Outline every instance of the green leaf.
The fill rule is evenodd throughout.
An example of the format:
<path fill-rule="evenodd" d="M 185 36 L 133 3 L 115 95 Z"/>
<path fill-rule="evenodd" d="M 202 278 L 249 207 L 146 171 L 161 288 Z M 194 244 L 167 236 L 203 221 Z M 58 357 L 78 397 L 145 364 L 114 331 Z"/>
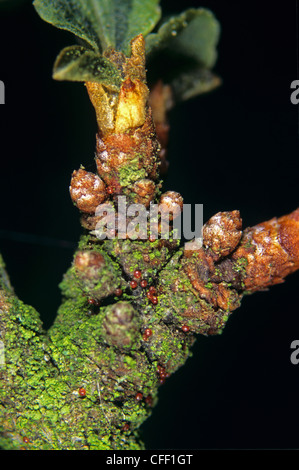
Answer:
<path fill-rule="evenodd" d="M 145 36 L 152 30 L 160 18 L 160 13 L 159 0 L 34 0 L 34 6 L 40 16 L 46 21 L 59 28 L 67 30 L 86 42 L 96 51 L 104 51 L 110 47 L 112 47 L 127 54 L 130 54 L 130 41 L 136 36 L 141 33 Z"/>
<path fill-rule="evenodd" d="M 185 100 L 197 95 L 211 90 L 220 84 L 220 79 L 210 72 L 217 59 L 217 52 L 216 48 L 220 33 L 220 25 L 211 11 L 202 8 L 187 10 L 176 17 L 172 17 L 163 23 L 156 33 L 149 34 L 146 38 L 146 49 L 149 81 L 155 82 L 158 78 L 162 78 L 164 82 L 170 84 L 173 89 L 176 101 Z M 158 71 L 158 76 L 155 71 Z"/>
<path fill-rule="evenodd" d="M 101 83 L 111 88 L 118 89 L 121 82 L 121 77 L 116 67 L 107 59 L 95 52 L 80 46 L 71 46 L 63 49 L 57 58 L 54 65 L 53 78 L 57 80 L 84 81 L 89 81 Z"/>
<path fill-rule="evenodd" d="M 184 101 L 190 99 L 194 97 L 211 91 L 218 87 L 221 83 L 221 79 L 217 75 L 213 74 L 210 70 L 198 68 L 186 73 L 182 73 L 177 77 L 172 80 L 171 85 L 174 97 L 175 102 Z"/>
<path fill-rule="evenodd" d="M 188 58 L 205 68 L 211 68 L 215 63 L 217 56 L 216 47 L 219 37 L 220 27 L 218 22 L 211 11 L 201 8 L 197 9 L 189 9 L 179 15 L 171 18 L 160 27 L 157 33 L 149 34 L 146 39 L 146 51 L 148 58 L 159 51 L 164 50 L 172 55 L 183 56 Z"/>

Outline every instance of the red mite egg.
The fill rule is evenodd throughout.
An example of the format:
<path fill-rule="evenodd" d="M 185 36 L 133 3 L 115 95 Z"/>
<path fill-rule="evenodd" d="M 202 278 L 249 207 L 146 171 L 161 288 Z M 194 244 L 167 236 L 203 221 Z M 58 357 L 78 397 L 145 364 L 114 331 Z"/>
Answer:
<path fill-rule="evenodd" d="M 130 287 L 133 289 L 136 289 L 138 285 L 136 281 L 134 280 L 133 279 L 130 283 Z"/>
<path fill-rule="evenodd" d="M 125 423 L 122 429 L 124 431 L 128 431 L 130 428 L 129 424 L 127 423 Z"/>
<path fill-rule="evenodd" d="M 157 367 L 157 371 L 159 376 L 159 380 L 160 384 L 164 384 L 166 379 L 167 378 L 171 375 L 165 371 L 167 370 L 163 367 L 159 365 Z"/>
<path fill-rule="evenodd" d="M 147 286 L 147 280 L 143 279 L 140 281 L 140 285 L 143 289 L 144 288 Z"/>
<path fill-rule="evenodd" d="M 137 401 L 141 401 L 143 397 L 142 393 L 140 392 L 138 392 L 135 397 L 135 398 Z"/>
<path fill-rule="evenodd" d="M 98 306 L 100 305 L 100 302 L 98 300 L 94 299 L 88 299 L 88 303 L 91 305 Z"/>
<path fill-rule="evenodd" d="M 146 293 L 148 299 L 155 305 L 157 305 L 158 301 L 158 299 L 156 295 L 156 290 L 154 286 L 150 286 L 148 291 L 147 294 Z"/>
<path fill-rule="evenodd" d="M 140 270 L 135 270 L 133 274 L 136 279 L 140 279 L 140 278 L 142 274 Z"/>
<path fill-rule="evenodd" d="M 121 288 L 117 288 L 115 291 L 115 295 L 118 297 L 120 297 L 121 296 L 123 292 Z"/>
<path fill-rule="evenodd" d="M 152 406 L 153 404 L 153 399 L 151 395 L 148 395 L 145 399 L 145 401 L 148 406 Z"/>
<path fill-rule="evenodd" d="M 81 397 L 85 397 L 86 395 L 86 391 L 82 386 L 78 391 L 78 392 Z"/>
<path fill-rule="evenodd" d="M 148 328 L 146 329 L 145 330 L 143 336 L 143 340 L 146 341 L 147 341 L 147 340 L 152 334 L 152 330 Z"/>
<path fill-rule="evenodd" d="M 25 443 L 29 443 L 30 442 L 28 437 L 24 436 L 23 438 L 23 442 Z"/>
<path fill-rule="evenodd" d="M 188 325 L 183 325 L 182 327 L 182 331 L 186 333 L 189 332 L 190 329 Z"/>
<path fill-rule="evenodd" d="M 112 186 L 108 186 L 106 189 L 107 193 L 111 195 L 115 192 L 115 188 Z"/>

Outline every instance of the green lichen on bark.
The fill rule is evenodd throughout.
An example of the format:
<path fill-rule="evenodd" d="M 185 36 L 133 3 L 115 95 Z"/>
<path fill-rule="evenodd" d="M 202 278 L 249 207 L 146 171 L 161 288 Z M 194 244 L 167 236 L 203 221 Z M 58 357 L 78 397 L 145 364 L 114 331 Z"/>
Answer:
<path fill-rule="evenodd" d="M 228 317 L 228 312 L 216 311 L 204 300 L 199 297 L 184 270 L 184 251 L 175 243 L 164 241 L 98 240 L 92 235 L 85 235 L 81 239 L 72 264 L 61 283 L 63 301 L 54 324 L 47 333 L 43 331 L 37 312 L 17 299 L 12 292 L 4 268 L 1 266 L 1 338 L 5 345 L 5 363 L 1 368 L 1 446 L 10 450 L 25 447 L 33 449 L 143 449 L 138 437 L 138 429 L 148 416 L 157 400 L 158 388 L 164 380 L 186 362 L 195 339 L 192 332 L 209 333 L 210 329 L 221 331 Z M 130 283 L 137 268 L 141 270 L 144 279 L 148 280 L 147 288 L 130 289 Z M 109 284 L 111 271 L 118 274 L 116 286 L 122 286 L 121 298 L 107 290 L 105 282 Z M 159 299 L 158 304 L 154 305 L 148 293 L 153 286 Z M 187 323 L 190 332 L 183 331 L 182 326 Z M 94 303 L 95 297 L 103 301 Z M 109 276 L 102 271 L 108 268 Z"/>
<path fill-rule="evenodd" d="M 72 267 L 65 277 L 61 286 L 65 297 L 54 324 L 46 335 L 42 330 L 38 315 L 33 308 L 24 305 L 12 295 L 3 293 L 1 299 L 1 332 L 5 347 L 5 364 L 1 369 L 1 399 L 2 447 L 16 449 L 25 445 L 22 439 L 29 440 L 28 446 L 32 449 L 139 449 L 143 446 L 138 440 L 136 432 L 141 423 L 147 418 L 156 399 L 159 382 L 157 366 L 172 359 L 171 370 L 177 369 L 181 361 L 180 355 L 174 356 L 174 351 L 182 348 L 182 335 L 175 336 L 160 320 L 160 314 L 156 317 L 152 308 L 140 294 L 131 295 L 133 302 L 121 301 L 92 310 Z M 154 336 L 147 341 L 146 347 L 142 347 L 142 331 L 150 325 Z M 83 387 L 87 394 L 82 398 L 78 392 Z M 143 304 L 148 305 L 141 316 L 139 309 Z M 142 394 L 142 400 L 135 399 L 138 393 Z"/>
<path fill-rule="evenodd" d="M 1 367 L 1 446 L 5 449 L 18 449 L 25 445 L 32 449 L 82 449 L 87 447 L 91 449 L 137 449 L 142 447 L 135 438 L 134 430 L 148 412 L 146 405 L 137 403 L 135 385 L 149 392 L 156 379 L 155 373 L 147 375 L 143 365 L 144 355 L 138 354 L 133 362 L 130 353 L 123 351 L 119 353 L 103 341 L 106 308 L 101 308 L 97 315 L 90 315 L 86 298 L 82 296 L 65 300 L 60 309 L 56 322 L 47 335 L 42 330 L 38 315 L 33 308 L 26 306 L 16 298 L 1 291 L 1 338 L 5 345 L 5 363 Z M 123 382 L 129 384 L 126 389 L 127 396 L 124 406 L 120 406 L 123 399 Z M 123 427 L 130 420 L 134 423 L 129 435 Z M 86 396 L 81 398 L 79 391 L 83 387 L 86 391 Z"/>

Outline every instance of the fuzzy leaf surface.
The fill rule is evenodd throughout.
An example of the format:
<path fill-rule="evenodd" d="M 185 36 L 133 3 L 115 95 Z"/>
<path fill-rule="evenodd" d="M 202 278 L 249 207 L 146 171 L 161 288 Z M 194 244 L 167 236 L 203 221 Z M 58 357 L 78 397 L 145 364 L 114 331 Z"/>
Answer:
<path fill-rule="evenodd" d="M 36 10 L 43 20 L 59 28 L 69 31 L 88 44 L 96 51 L 104 51 L 110 47 L 112 47 L 127 54 L 130 52 L 130 41 L 136 36 L 141 33 L 145 36 L 150 33 L 160 19 L 161 12 L 159 5 L 159 0 L 35 0 L 34 5 Z"/>
<path fill-rule="evenodd" d="M 220 80 L 210 72 L 215 64 L 217 57 L 217 48 L 220 32 L 220 25 L 211 11 L 203 8 L 196 9 L 192 8 L 187 10 L 179 15 L 170 18 L 164 21 L 156 33 L 149 34 L 146 38 L 146 49 L 149 77 L 154 82 L 161 78 L 166 83 L 171 85 L 175 93 L 175 101 L 182 101 L 211 90 L 220 84 Z"/>
<path fill-rule="evenodd" d="M 120 75 L 116 67 L 107 59 L 95 52 L 87 49 L 81 46 L 71 46 L 63 49 L 57 58 L 54 65 L 53 78 L 57 80 L 82 81 L 88 81 L 100 83 L 115 89 L 119 88 L 121 81 Z"/>
<path fill-rule="evenodd" d="M 219 24 L 212 12 L 206 9 L 200 8 L 198 9 L 189 9 L 175 17 L 172 17 L 162 24 L 157 33 L 150 33 L 146 39 L 146 52 L 149 57 L 162 50 L 168 51 L 171 55 L 184 56 L 196 62 L 205 68 L 210 68 L 214 66 L 217 57 L 216 46 L 218 42 L 220 30 Z"/>

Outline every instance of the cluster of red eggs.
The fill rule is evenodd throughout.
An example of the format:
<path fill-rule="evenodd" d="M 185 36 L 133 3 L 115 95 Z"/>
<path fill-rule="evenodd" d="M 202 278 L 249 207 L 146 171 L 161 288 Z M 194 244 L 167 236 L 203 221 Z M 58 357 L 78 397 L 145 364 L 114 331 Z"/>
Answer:
<path fill-rule="evenodd" d="M 148 290 L 147 294 L 147 298 L 151 301 L 153 305 L 157 305 L 158 303 L 158 298 L 156 294 L 157 294 L 156 290 L 154 286 L 151 286 Z"/>
<path fill-rule="evenodd" d="M 151 395 L 146 396 L 145 398 L 143 396 L 144 395 L 140 392 L 138 392 L 135 396 L 136 401 L 142 401 L 143 399 L 143 397 L 144 399 L 144 400 L 147 405 L 152 406 L 153 402 L 153 399 Z"/>
<path fill-rule="evenodd" d="M 89 306 L 90 305 L 96 306 L 94 307 L 100 306 L 100 302 L 99 300 L 90 298 L 91 299 L 88 299 Z"/>
<path fill-rule="evenodd" d="M 160 384 L 164 384 L 166 379 L 167 378 L 171 375 L 170 374 L 166 372 L 166 371 L 165 367 L 158 365 L 157 367 L 158 377 L 159 375 L 159 380 Z"/>
<path fill-rule="evenodd" d="M 132 290 L 136 289 L 139 284 L 144 290 L 147 286 L 149 282 L 145 279 L 142 279 L 142 272 L 138 269 L 136 269 L 133 273 L 133 277 L 134 277 L 129 283 L 129 285 Z M 146 294 L 147 298 L 150 300 L 153 305 L 157 305 L 158 304 L 158 300 L 156 288 L 154 286 L 150 286 Z M 89 300 L 88 298 L 88 303 L 96 307 L 100 305 L 100 301 L 90 298 Z M 123 289 L 119 287 L 114 291 L 114 295 L 118 297 L 121 297 L 123 293 Z"/>
<path fill-rule="evenodd" d="M 146 341 L 147 341 L 147 340 L 152 334 L 152 330 L 150 328 L 146 328 L 144 331 L 143 336 L 143 340 Z"/>
<path fill-rule="evenodd" d="M 135 289 L 138 287 L 138 283 L 142 288 L 146 288 L 148 283 L 146 279 L 142 279 L 142 272 L 138 269 L 134 271 L 133 276 L 135 278 L 130 281 L 130 285 L 131 289 Z M 147 297 L 151 302 L 154 306 L 158 304 L 158 299 L 156 290 L 154 286 L 150 286 L 147 292 Z"/>

